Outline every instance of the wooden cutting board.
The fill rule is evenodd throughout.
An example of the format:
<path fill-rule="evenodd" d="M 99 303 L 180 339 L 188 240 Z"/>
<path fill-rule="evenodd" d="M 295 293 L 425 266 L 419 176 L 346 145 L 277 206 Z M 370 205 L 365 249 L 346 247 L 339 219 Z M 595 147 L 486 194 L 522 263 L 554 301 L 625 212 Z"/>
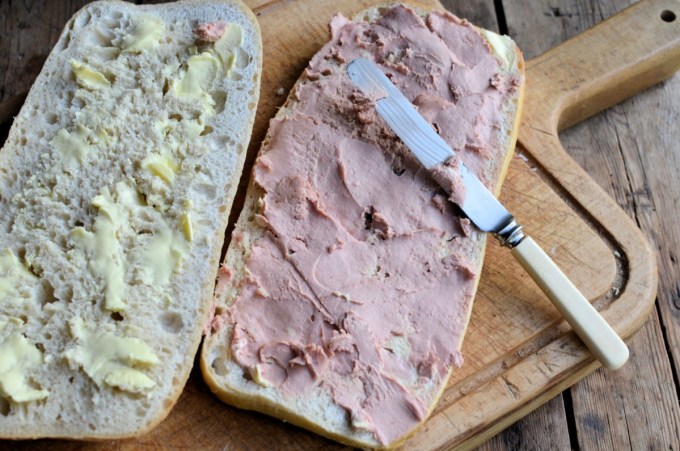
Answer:
<path fill-rule="evenodd" d="M 634 223 L 562 149 L 557 132 L 664 79 L 680 68 L 680 21 L 668 22 L 664 11 L 680 12 L 678 0 L 647 0 L 623 12 L 574 39 L 527 63 L 527 92 L 517 154 L 512 163 L 500 198 L 624 338 L 632 336 L 642 324 L 653 306 L 657 283 L 655 256 Z M 463 349 L 466 364 L 454 373 L 432 417 L 406 442 L 404 449 L 467 448 L 479 444 L 599 367 L 549 302 L 507 252 L 490 239 L 480 285 Z M 204 385 L 200 373 L 195 368 L 179 401 L 167 419 L 151 433 L 138 439 L 95 443 L 44 440 L 12 444 L 17 448 L 60 449 L 165 447 L 199 449 L 338 449 L 342 447 L 311 433 L 257 413 L 241 411 L 219 402 Z M 260 104 L 242 182 L 232 215 L 232 225 L 243 203 L 246 181 L 269 122 L 311 57 L 327 39 L 327 22 L 337 10 L 349 17 L 378 1 L 370 0 L 273 0 L 245 1 L 256 12 L 262 29 L 265 53 Z M 421 2 L 424 8 L 442 8 L 435 0 Z"/>

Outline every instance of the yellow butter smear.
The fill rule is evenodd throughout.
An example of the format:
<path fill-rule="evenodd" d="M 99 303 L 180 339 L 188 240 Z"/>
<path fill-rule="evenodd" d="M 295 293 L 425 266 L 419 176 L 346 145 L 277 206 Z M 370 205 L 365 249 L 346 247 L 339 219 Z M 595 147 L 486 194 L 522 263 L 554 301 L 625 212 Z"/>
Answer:
<path fill-rule="evenodd" d="M 213 113 L 214 100 L 209 93 L 221 68 L 223 73 L 228 75 L 236 60 L 236 48 L 243 44 L 243 32 L 241 26 L 237 24 L 228 24 L 223 35 L 214 45 L 214 50 L 206 51 L 198 55 L 191 56 L 187 62 L 187 70 L 173 83 L 173 92 L 177 98 L 201 102 L 206 109 Z"/>
<path fill-rule="evenodd" d="M 0 338 L 4 331 L 10 327 L 15 326 L 21 326 L 25 322 L 19 318 L 14 317 L 0 314 Z"/>
<path fill-rule="evenodd" d="M 84 327 L 82 318 L 75 317 L 69 323 L 71 332 L 77 340 L 77 345 L 63 353 L 67 360 L 73 365 L 81 368 L 99 387 L 103 384 L 135 394 L 147 394 L 156 386 L 156 382 L 140 370 L 159 364 L 159 360 L 151 348 L 143 341 L 137 338 L 125 337 L 120 337 L 108 331 L 102 332 L 91 331 Z"/>
<path fill-rule="evenodd" d="M 22 287 L 31 286 L 39 279 L 29 271 L 9 249 L 5 249 L 0 255 L 0 305 L 6 300 L 15 302 L 20 298 L 25 297 L 19 292 L 18 288 Z"/>
<path fill-rule="evenodd" d="M 14 333 L 0 342 L 0 396 L 18 403 L 30 402 L 46 398 L 50 394 L 47 390 L 35 388 L 28 384 L 26 373 L 41 364 L 43 360 L 42 353 L 22 335 L 18 333 Z M 7 327 L 5 323 L 11 322 L 7 320 L 2 323 L 2 330 Z M 17 319 L 11 318 L 15 323 Z"/>
<path fill-rule="evenodd" d="M 208 92 L 212 88 L 216 78 L 220 63 L 210 52 L 204 52 L 199 55 L 195 55 L 189 58 L 187 62 L 187 70 L 173 85 L 173 90 L 176 97 L 185 99 L 198 101 L 212 114 L 214 114 L 213 108 L 215 102 Z"/>
<path fill-rule="evenodd" d="M 124 52 L 130 52 L 137 53 L 151 50 L 158 45 L 164 30 L 164 24 L 160 19 L 150 16 L 142 16 L 137 19 L 134 31 L 130 34 L 122 38 L 122 48 Z"/>
<path fill-rule="evenodd" d="M 106 77 L 101 73 L 95 70 L 89 66 L 73 59 L 70 62 L 72 69 L 76 77 L 76 80 L 79 86 L 89 90 L 96 90 L 106 88 L 110 86 L 110 83 Z"/>
<path fill-rule="evenodd" d="M 179 169 L 179 165 L 171 156 L 158 154 L 152 154 L 147 156 L 142 163 L 143 168 L 152 174 L 160 178 L 169 185 L 173 183 L 176 175 Z"/>
<path fill-rule="evenodd" d="M 91 204 L 99 209 L 99 213 L 94 223 L 92 231 L 88 231 L 81 227 L 77 227 L 70 233 L 70 238 L 76 247 L 82 249 L 91 256 L 89 264 L 94 274 L 103 279 L 105 283 L 105 301 L 104 308 L 110 311 L 121 311 L 127 308 L 122 298 L 124 287 L 124 265 L 123 252 L 117 237 L 117 232 L 120 228 L 123 221 L 127 219 L 124 209 L 114 201 L 107 189 L 103 194 L 95 197 Z"/>
<path fill-rule="evenodd" d="M 189 242 L 193 240 L 194 235 L 192 222 L 191 215 L 191 211 L 192 203 L 190 200 L 186 200 L 184 205 L 185 209 L 181 216 L 180 221 L 180 226 L 185 238 Z"/>
<path fill-rule="evenodd" d="M 57 149 L 65 161 L 75 161 L 81 165 L 90 152 L 91 148 L 88 138 L 90 134 L 89 130 L 81 125 L 77 125 L 75 129 L 70 133 L 64 129 L 59 131 L 50 143 L 53 147 Z"/>
<path fill-rule="evenodd" d="M 505 35 L 501 35 L 487 30 L 480 30 L 486 39 L 491 49 L 500 60 L 504 69 L 510 71 L 517 65 L 517 55 L 515 45 L 511 38 Z"/>
<path fill-rule="evenodd" d="M 152 285 L 162 286 L 168 283 L 172 274 L 180 265 L 186 245 L 184 236 L 177 231 L 173 231 L 164 226 L 159 232 L 155 233 L 145 251 L 145 265 L 142 276 L 145 283 Z"/>
<path fill-rule="evenodd" d="M 222 62 L 225 73 L 228 73 L 231 69 L 236 61 L 236 56 L 235 49 L 243 44 L 243 32 L 240 24 L 230 23 L 225 30 L 225 31 L 221 38 L 215 43 L 214 47 Z"/>

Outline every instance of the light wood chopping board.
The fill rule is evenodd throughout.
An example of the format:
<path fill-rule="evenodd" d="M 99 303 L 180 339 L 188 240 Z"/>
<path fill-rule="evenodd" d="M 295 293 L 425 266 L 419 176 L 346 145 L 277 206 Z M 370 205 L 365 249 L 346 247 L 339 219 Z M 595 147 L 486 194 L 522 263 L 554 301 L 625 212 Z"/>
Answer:
<path fill-rule="evenodd" d="M 647 0 L 617 15 L 580 36 L 527 63 L 527 93 L 517 152 L 511 166 L 500 198 L 624 338 L 630 337 L 644 322 L 653 304 L 657 283 L 655 256 L 633 222 L 563 151 L 557 132 L 671 75 L 680 65 L 680 23 L 663 21 L 661 12 L 680 9 L 678 0 Z M 479 444 L 591 372 L 599 366 L 518 264 L 491 238 L 480 284 L 463 349 L 465 365 L 454 373 L 432 417 L 406 443 L 404 449 L 467 448 Z M 15 443 L 17 448 L 46 449 L 118 448 L 261 449 L 338 449 L 342 447 L 311 433 L 257 413 L 241 411 L 219 402 L 204 385 L 200 373 L 195 368 L 179 401 L 167 419 L 151 433 L 138 439 L 96 443 L 43 441 Z M 241 208 L 248 176 L 269 122 L 313 54 L 328 40 L 327 22 L 338 10 L 349 17 L 378 1 L 367 0 L 336 1 L 332 0 L 246 0 L 261 22 L 265 53 L 261 94 L 253 136 L 239 193 L 232 212 L 232 225 Z M 423 1 L 424 8 L 442 8 L 436 1 Z"/>

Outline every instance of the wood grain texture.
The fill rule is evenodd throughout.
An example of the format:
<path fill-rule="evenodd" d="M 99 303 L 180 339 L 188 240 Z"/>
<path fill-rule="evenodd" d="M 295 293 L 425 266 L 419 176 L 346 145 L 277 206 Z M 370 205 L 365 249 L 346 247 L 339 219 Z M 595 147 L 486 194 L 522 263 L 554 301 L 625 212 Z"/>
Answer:
<path fill-rule="evenodd" d="M 513 450 L 534 451 L 557 450 L 570 450 L 570 438 L 566 418 L 565 407 L 562 396 L 560 395 L 552 399 L 512 425 L 482 445 L 478 447 L 478 451 L 492 451 Z"/>
<path fill-rule="evenodd" d="M 680 248 L 680 230 L 671 211 L 676 212 L 680 191 L 674 174 L 679 168 L 678 130 L 671 126 L 678 118 L 680 78 L 676 77 L 562 133 L 561 138 L 566 149 L 642 228 L 659 253 L 660 284 L 657 304 L 661 315 L 653 314 L 650 320 L 631 342 L 631 362 L 616 374 L 598 369 L 596 374 L 583 380 L 571 389 L 576 429 L 576 442 L 584 449 L 678 449 L 679 426 L 677 388 L 666 350 L 668 345 L 674 362 L 678 362 L 678 266 L 674 259 Z M 573 36 L 628 6 L 629 1 L 560 2 L 556 8 L 554 1 L 504 1 L 507 22 L 510 32 L 529 57 L 537 56 L 557 43 Z M 674 25 L 658 21 L 658 27 Z M 655 13 L 659 14 L 666 8 L 658 8 Z M 665 327 L 665 337 L 659 319 Z"/>
<path fill-rule="evenodd" d="M 673 345 L 677 345 L 678 329 L 677 308 L 670 302 L 677 293 L 677 268 L 675 268 L 675 279 L 671 281 L 661 279 L 657 303 L 657 310 L 631 345 L 634 358 L 628 366 L 615 374 L 600 374 L 577 385 L 572 391 L 579 435 L 585 441 L 600 441 L 588 418 L 594 416 L 601 419 L 612 445 L 601 449 L 618 449 L 622 446 L 645 449 L 671 444 L 678 445 L 680 434 L 680 416 L 677 400 L 678 393 L 671 365 L 674 360 Z M 663 251 L 673 252 L 674 224 L 666 208 L 675 209 L 679 193 L 676 186 L 668 186 L 668 191 L 660 189 L 672 177 L 669 168 L 677 168 L 677 142 L 663 149 L 658 140 L 659 134 L 663 134 L 656 119 L 650 121 L 648 111 L 660 111 L 663 117 L 662 103 L 658 100 L 673 98 L 669 90 L 676 92 L 680 80 L 676 78 L 667 85 L 653 88 L 644 95 L 613 108 L 583 127 L 574 128 L 563 140 L 577 158 L 585 157 L 580 148 L 597 149 L 598 160 L 588 162 L 590 174 L 596 174 L 607 189 L 646 232 L 657 250 L 657 259 L 662 267 L 660 274 L 672 275 L 674 268 L 668 252 L 665 257 Z M 656 159 L 656 167 L 649 166 L 650 158 Z M 610 171 L 618 165 L 623 171 Z M 647 141 L 657 141 L 652 147 Z M 609 137 L 613 142 L 604 142 Z"/>
<path fill-rule="evenodd" d="M 489 247 L 481 284 L 464 347 L 466 365 L 455 373 L 431 421 L 410 441 L 406 448 L 421 449 L 479 443 L 556 395 L 597 367 L 554 310 L 520 268 L 493 242 Z M 501 199 L 523 220 L 538 240 L 600 309 L 611 305 L 613 291 L 627 289 L 617 271 L 617 247 L 603 238 L 599 229 L 579 216 L 556 184 L 572 175 L 563 171 L 546 172 L 529 151 L 520 149 L 520 157 L 514 158 Z M 175 409 L 163 423 L 150 434 L 139 439 L 95 444 L 43 441 L 14 444 L 18 448 L 61 449 L 106 448 L 134 449 L 159 447 L 217 449 L 338 449 L 342 447 L 302 430 L 258 414 L 233 409 L 210 395 L 198 372 L 194 371 Z M 286 98 L 275 94 L 279 87 L 289 90 L 314 52 L 327 40 L 326 21 L 339 9 L 349 16 L 372 2 L 359 0 L 342 3 L 326 0 L 316 1 L 251 1 L 261 23 L 265 47 L 265 61 L 262 96 L 244 175 L 248 173 L 270 118 Z M 622 406 L 646 415 L 646 406 L 658 414 L 650 421 L 663 421 L 662 415 L 670 415 L 662 439 L 653 442 L 651 428 L 642 428 L 636 444 L 664 442 L 676 429 L 670 427 L 677 409 L 677 399 L 650 403 L 630 395 L 621 388 L 616 395 L 625 400 L 618 404 L 583 404 L 598 397 L 588 393 L 581 398 L 572 390 L 574 410 L 558 397 L 486 445 L 514 449 L 567 449 L 574 440 L 586 446 L 595 443 L 586 436 L 587 413 L 603 408 L 608 422 L 612 410 Z M 18 36 L 0 35 L 0 70 L 17 62 L 8 62 L 18 47 L 25 48 L 24 59 L 50 48 L 70 14 L 81 4 L 49 1 L 0 2 L 0 21 L 9 29 L 21 17 L 35 29 L 12 28 Z M 447 6 L 491 29 L 497 27 L 492 0 L 465 1 L 449 0 Z M 1 100 L 21 93 L 33 80 L 28 70 L 23 81 L 5 77 Z M 532 47 L 545 51 L 543 35 L 537 33 L 540 44 L 530 39 L 531 26 L 524 29 L 526 43 L 519 42 L 530 56 Z M 530 1 L 519 18 L 533 24 L 531 17 L 546 13 Z M 504 3 L 511 33 L 521 30 L 512 13 L 512 0 Z M 567 414 L 577 420 L 576 436 L 569 437 L 564 421 Z M 64 20 L 51 31 L 51 22 L 32 19 L 46 13 Z M 664 365 L 643 368 L 661 373 L 657 381 L 667 381 L 668 359 Z M 624 180 L 627 168 L 618 167 L 612 183 Z M 568 35 L 556 34 L 547 44 L 560 42 Z M 657 350 L 649 340 L 644 338 L 644 349 Z M 468 413 L 462 417 L 455 412 L 458 408 Z M 614 217 L 606 227 L 617 227 Z M 647 396 L 659 396 L 648 388 Z M 673 237 L 674 230 L 669 228 L 666 235 Z M 233 218 L 241 207 L 235 204 Z M 575 8 L 570 4 L 557 10 Z M 652 335 L 658 343 L 661 334 Z M 553 5 L 547 12 L 555 14 Z M 672 155 L 674 142 L 669 142 Z M 629 166 L 637 163 L 625 160 Z"/>
<path fill-rule="evenodd" d="M 499 27 L 494 2 L 493 0 L 477 0 L 473 1 L 463 0 L 441 0 L 441 3 L 445 9 L 453 13 L 459 17 L 463 18 L 480 27 L 497 32 L 499 31 Z"/>
<path fill-rule="evenodd" d="M 37 1 L 23 1 L 12 0 L 0 2 L 0 57 L 0 103 L 13 97 L 27 92 L 41 69 L 44 62 L 61 33 L 65 23 L 76 11 L 89 2 L 88 0 L 72 0 L 55 2 L 47 0 Z"/>

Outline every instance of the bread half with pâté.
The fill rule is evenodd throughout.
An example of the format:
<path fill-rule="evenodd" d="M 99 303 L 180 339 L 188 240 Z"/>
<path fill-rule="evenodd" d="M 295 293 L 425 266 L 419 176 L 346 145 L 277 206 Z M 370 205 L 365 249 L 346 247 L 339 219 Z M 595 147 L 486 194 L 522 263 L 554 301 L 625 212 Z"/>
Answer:
<path fill-rule="evenodd" d="M 494 192 L 498 194 L 515 146 L 524 86 L 524 65 L 521 52 L 510 38 L 480 29 L 448 12 L 426 12 L 399 5 L 370 8 L 350 20 L 338 14 L 330 22 L 330 41 L 314 56 L 271 124 L 254 168 L 245 203 L 219 275 L 211 333 L 204 340 L 200 361 L 204 377 L 216 396 L 235 406 L 260 411 L 353 446 L 377 448 L 395 447 L 428 418 L 453 371 L 464 363 L 460 352 L 482 267 L 486 237 L 463 218 L 440 186 L 425 171 L 375 111 L 375 104 L 354 86 L 345 72 L 348 63 L 359 56 L 375 61 L 465 163 Z"/>

